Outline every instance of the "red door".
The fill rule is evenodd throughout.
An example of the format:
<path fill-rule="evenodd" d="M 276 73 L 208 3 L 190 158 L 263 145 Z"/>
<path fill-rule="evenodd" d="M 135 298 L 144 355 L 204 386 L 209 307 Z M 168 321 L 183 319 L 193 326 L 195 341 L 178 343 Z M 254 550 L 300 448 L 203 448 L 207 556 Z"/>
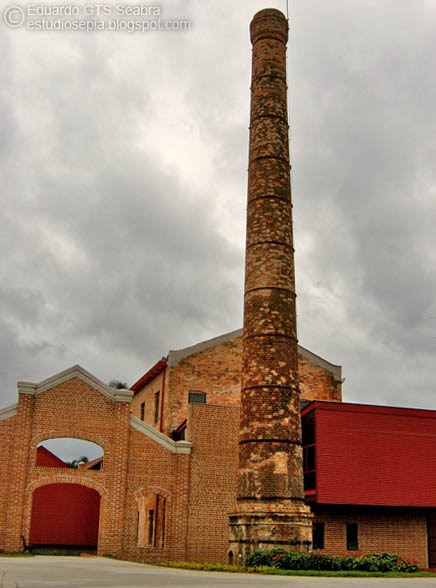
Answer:
<path fill-rule="evenodd" d="M 68 484 L 60 483 L 46 485 L 36 489 L 33 494 L 31 525 L 29 544 L 34 545 L 51 545 L 98 546 L 98 533 L 100 505 L 100 496 L 97 491 L 78 484 Z"/>

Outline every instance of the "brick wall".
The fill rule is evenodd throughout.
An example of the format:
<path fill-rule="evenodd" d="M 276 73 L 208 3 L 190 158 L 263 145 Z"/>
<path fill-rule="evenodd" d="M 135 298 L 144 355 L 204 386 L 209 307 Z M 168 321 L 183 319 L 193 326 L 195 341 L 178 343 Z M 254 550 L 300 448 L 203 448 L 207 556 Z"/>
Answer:
<path fill-rule="evenodd" d="M 129 559 L 137 561 L 148 561 L 183 560 L 186 556 L 187 500 L 190 455 L 172 453 L 139 431 L 130 428 L 130 449 L 126 505 L 124 544 L 123 556 Z M 158 495 L 164 497 L 166 502 L 164 543 L 162 547 L 154 547 L 145 545 L 145 537 L 147 530 L 138 528 L 138 517 L 141 507 L 146 511 L 153 506 L 152 497 Z M 146 525 L 147 521 L 145 516 L 139 516 L 139 522 Z"/>
<path fill-rule="evenodd" d="M 227 562 L 228 543 L 229 513 L 236 509 L 236 493 L 238 458 L 239 407 L 204 405 L 193 405 L 191 409 L 190 428 L 190 438 L 193 444 L 190 474 L 189 519 L 187 557 L 188 561 L 198 561 Z"/>
<path fill-rule="evenodd" d="M 0 420 L 0 551 L 5 550 L 5 539 L 6 519 L 8 495 L 10 480 L 9 470 L 14 426 L 16 417 L 12 416 L 4 420 Z"/>
<path fill-rule="evenodd" d="M 188 417 L 188 395 L 190 390 L 195 390 L 207 393 L 207 404 L 236 405 L 240 403 L 242 340 L 239 336 L 237 339 L 207 348 L 200 352 L 182 359 L 177 365 L 168 367 L 168 391 L 167 395 L 168 401 L 165 419 L 165 431 L 168 432 L 179 425 L 182 421 Z"/>
<path fill-rule="evenodd" d="M 301 398 L 307 400 L 316 400 L 341 401 L 342 397 L 341 382 L 334 378 L 333 374 L 324 368 L 311 362 L 299 352 L 298 357 L 299 383 L 300 387 Z"/>
<path fill-rule="evenodd" d="M 215 343 L 211 341 L 194 347 L 192 352 L 171 364 L 172 351 L 169 356 L 169 364 L 166 370 L 157 376 L 135 395 L 132 401 L 132 413 L 140 419 L 141 404 L 145 401 L 145 423 L 154 426 L 154 401 L 156 392 L 160 391 L 160 401 L 164 392 L 164 409 L 163 422 L 157 425 L 167 436 L 188 417 L 188 396 L 190 390 L 206 392 L 208 404 L 240 406 L 242 351 L 242 335 L 225 336 L 225 341 Z M 298 360 L 301 396 L 305 400 L 341 400 L 341 382 L 334 377 L 333 373 L 322 366 L 327 362 L 299 347 Z"/>
<path fill-rule="evenodd" d="M 0 482 L 2 489 L 0 497 L 1 512 L 0 546 L 7 551 L 20 551 L 23 547 L 23 541 L 28 544 L 31 523 L 33 494 L 36 489 L 51 484 L 79 484 L 95 490 L 101 497 L 101 509 L 99 543 L 100 552 L 121 553 L 122 532 L 124 525 L 124 509 L 127 466 L 130 405 L 129 401 L 116 401 L 107 397 L 89 383 L 76 376 L 48 386 L 37 392 L 37 385 L 29 385 L 26 392 L 20 393 L 16 416 L 11 419 L 0 421 L 0 453 L 4 461 L 10 455 L 10 471 L 5 467 L 0 468 Z M 37 466 L 37 445 L 46 438 L 74 437 L 95 442 L 104 449 L 104 465 L 101 471 Z"/>
<path fill-rule="evenodd" d="M 160 418 L 156 424 L 155 419 L 155 395 L 159 392 L 159 418 L 160 416 L 162 399 L 163 396 L 167 387 L 164 383 L 164 379 L 167 380 L 165 369 L 164 371 L 157 376 L 137 393 L 133 397 L 131 405 L 131 411 L 137 418 L 141 418 L 141 404 L 145 402 L 144 409 L 144 417 L 143 422 L 149 425 L 160 429 Z M 166 400 L 164 396 L 164 403 Z"/>
<path fill-rule="evenodd" d="M 365 553 L 390 552 L 405 558 L 415 560 L 424 568 L 428 566 L 427 542 L 427 529 L 425 511 L 389 508 L 371 509 L 360 507 L 349 508 L 345 507 L 330 508 L 317 506 L 315 510 L 315 517 L 314 522 L 324 522 L 325 528 L 325 547 L 324 552 L 333 555 L 342 555 L 347 553 L 346 544 L 346 523 L 358 523 L 358 551 Z"/>

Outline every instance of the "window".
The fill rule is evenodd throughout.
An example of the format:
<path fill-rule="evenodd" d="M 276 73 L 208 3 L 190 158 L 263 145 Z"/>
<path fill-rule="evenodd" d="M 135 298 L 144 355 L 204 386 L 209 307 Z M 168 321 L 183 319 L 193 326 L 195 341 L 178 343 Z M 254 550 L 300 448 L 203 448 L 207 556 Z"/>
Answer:
<path fill-rule="evenodd" d="M 347 523 L 346 528 L 346 546 L 347 550 L 351 551 L 358 550 L 358 527 L 357 523 Z"/>
<path fill-rule="evenodd" d="M 316 489 L 316 478 L 315 455 L 315 444 L 303 446 L 303 460 L 304 482 L 304 490 L 312 490 Z"/>
<path fill-rule="evenodd" d="M 312 545 L 313 549 L 324 549 L 324 523 L 320 522 L 314 522 L 312 529 Z"/>
<path fill-rule="evenodd" d="M 153 546 L 154 544 L 154 517 L 155 511 L 153 510 L 149 510 L 148 515 L 148 523 L 147 538 L 148 536 L 147 542 L 149 546 Z"/>
<path fill-rule="evenodd" d="M 36 448 L 36 466 L 40 467 L 61 468 L 65 469 L 69 468 L 83 470 L 98 470 L 102 469 L 103 465 L 104 450 L 101 446 L 93 442 L 83 439 L 77 438 L 63 437 L 61 438 L 53 438 L 44 440 L 39 443 Z"/>
<path fill-rule="evenodd" d="M 143 422 L 144 421 L 145 413 L 145 402 L 142 402 L 140 406 L 140 418 Z"/>
<path fill-rule="evenodd" d="M 185 419 L 176 429 L 172 431 L 171 436 L 171 438 L 175 441 L 177 441 L 186 440 L 187 424 L 187 420 Z"/>
<path fill-rule="evenodd" d="M 198 391 L 189 391 L 189 404 L 205 404 L 206 402 L 206 393 Z"/>
<path fill-rule="evenodd" d="M 159 416 L 160 398 L 160 393 L 159 391 L 155 393 L 154 406 L 154 423 L 155 425 L 158 424 L 159 420 Z"/>

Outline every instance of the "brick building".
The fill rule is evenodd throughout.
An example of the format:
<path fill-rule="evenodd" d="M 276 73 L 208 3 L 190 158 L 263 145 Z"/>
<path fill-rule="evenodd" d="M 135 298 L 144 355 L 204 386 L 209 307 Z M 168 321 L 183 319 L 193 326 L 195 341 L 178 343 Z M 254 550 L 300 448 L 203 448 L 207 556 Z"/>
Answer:
<path fill-rule="evenodd" d="M 77 545 L 98 548 L 98 552 L 143 561 L 163 560 L 226 561 L 228 549 L 228 513 L 235 507 L 241 368 L 241 331 L 233 332 L 179 351 L 170 351 L 167 358 L 160 360 L 128 390 L 113 390 L 77 365 L 40 383 L 18 382 L 18 404 L 0 411 L 0 551 L 17 552 L 29 545 Z M 306 399 L 341 400 L 341 369 L 299 347 L 303 392 Z M 83 467 L 72 468 L 44 447 L 44 441 L 58 438 L 77 438 L 97 443 L 104 451 L 102 468 Z"/>
<path fill-rule="evenodd" d="M 170 353 L 159 360 L 128 390 L 113 390 L 78 365 L 38 383 L 18 382 L 18 403 L 0 411 L 0 551 L 18 552 L 30 545 L 78 546 L 138 561 L 238 561 L 255 547 L 281 545 L 303 549 L 318 548 L 330 554 L 359 549 L 369 552 L 392 551 L 436 567 L 436 411 L 374 407 L 342 403 L 342 370 L 297 344 L 287 113 L 285 55 L 288 30 L 287 20 L 278 10 L 264 10 L 252 20 L 253 65 L 248 202 L 244 329 Z M 91 441 L 101 448 L 101 456 L 75 469 L 45 448 L 44 442 L 65 437 Z"/>
<path fill-rule="evenodd" d="M 113 390 L 77 365 L 38 384 L 18 383 L 19 403 L 0 412 L 0 551 L 16 552 L 30 545 L 65 545 L 96 546 L 99 554 L 111 554 L 139 561 L 178 560 L 227 562 L 228 555 L 228 515 L 235 510 L 237 480 L 242 348 L 241 329 L 181 350 L 169 352 L 127 390 Z M 426 564 L 430 538 L 434 533 L 435 483 L 429 474 L 435 471 L 436 439 L 436 412 L 341 404 L 342 370 L 300 346 L 298 353 L 301 392 L 306 500 L 314 513 L 315 545 L 330 553 L 342 553 L 353 546 L 349 537 L 357 524 L 357 548 L 362 551 L 392 550 Z M 104 451 L 102 468 L 94 470 L 84 466 L 74 470 L 44 447 L 44 440 L 65 437 L 80 438 L 98 443 Z M 404 475 L 413 463 L 413 476 Z"/>

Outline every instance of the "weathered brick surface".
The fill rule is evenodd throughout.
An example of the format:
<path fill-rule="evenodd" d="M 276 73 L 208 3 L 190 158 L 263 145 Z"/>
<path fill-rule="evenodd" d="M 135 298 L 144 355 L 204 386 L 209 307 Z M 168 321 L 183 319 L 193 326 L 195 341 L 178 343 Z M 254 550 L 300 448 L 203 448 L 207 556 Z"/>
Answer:
<path fill-rule="evenodd" d="M 358 551 L 364 553 L 371 553 L 390 552 L 418 562 L 424 568 L 428 566 L 427 543 L 427 528 L 425 511 L 414 509 L 390 509 L 386 508 L 370 509 L 363 507 L 348 508 L 344 507 L 332 509 L 316 507 L 314 522 L 324 522 L 325 528 L 325 548 L 323 552 L 333 555 L 342 555 L 347 553 L 346 536 L 346 523 L 358 523 Z"/>
<path fill-rule="evenodd" d="M 255 15 L 250 26 L 251 40 L 253 45 L 249 161 L 248 201 L 245 278 L 240 439 L 238 479 L 238 502 L 236 513 L 230 517 L 230 536 L 232 555 L 238 559 L 259 546 L 290 545 L 298 549 L 306 549 L 310 543 L 311 515 L 304 502 L 297 344 L 294 268 L 286 84 L 286 45 L 288 37 L 288 24 L 283 14 L 276 9 L 265 9 Z"/>
<path fill-rule="evenodd" d="M 134 395 L 132 402 L 132 413 L 140 419 L 141 405 L 145 401 L 145 423 L 154 426 L 154 403 L 155 393 L 164 391 L 164 410 L 162 430 L 168 435 L 188 417 L 188 397 L 190 389 L 207 393 L 207 403 L 233 406 L 240 405 L 242 360 L 242 334 L 236 331 L 234 336 L 226 338 L 224 342 L 213 343 L 201 350 L 192 353 L 167 368 L 165 373 L 160 374 Z M 297 357 L 301 396 L 304 400 L 341 400 L 341 383 L 331 371 L 336 366 L 323 367 L 319 364 L 329 365 L 323 359 L 314 357 L 311 361 L 304 356 L 307 351 L 302 349 Z M 165 385 L 162 383 L 165 376 Z"/>

